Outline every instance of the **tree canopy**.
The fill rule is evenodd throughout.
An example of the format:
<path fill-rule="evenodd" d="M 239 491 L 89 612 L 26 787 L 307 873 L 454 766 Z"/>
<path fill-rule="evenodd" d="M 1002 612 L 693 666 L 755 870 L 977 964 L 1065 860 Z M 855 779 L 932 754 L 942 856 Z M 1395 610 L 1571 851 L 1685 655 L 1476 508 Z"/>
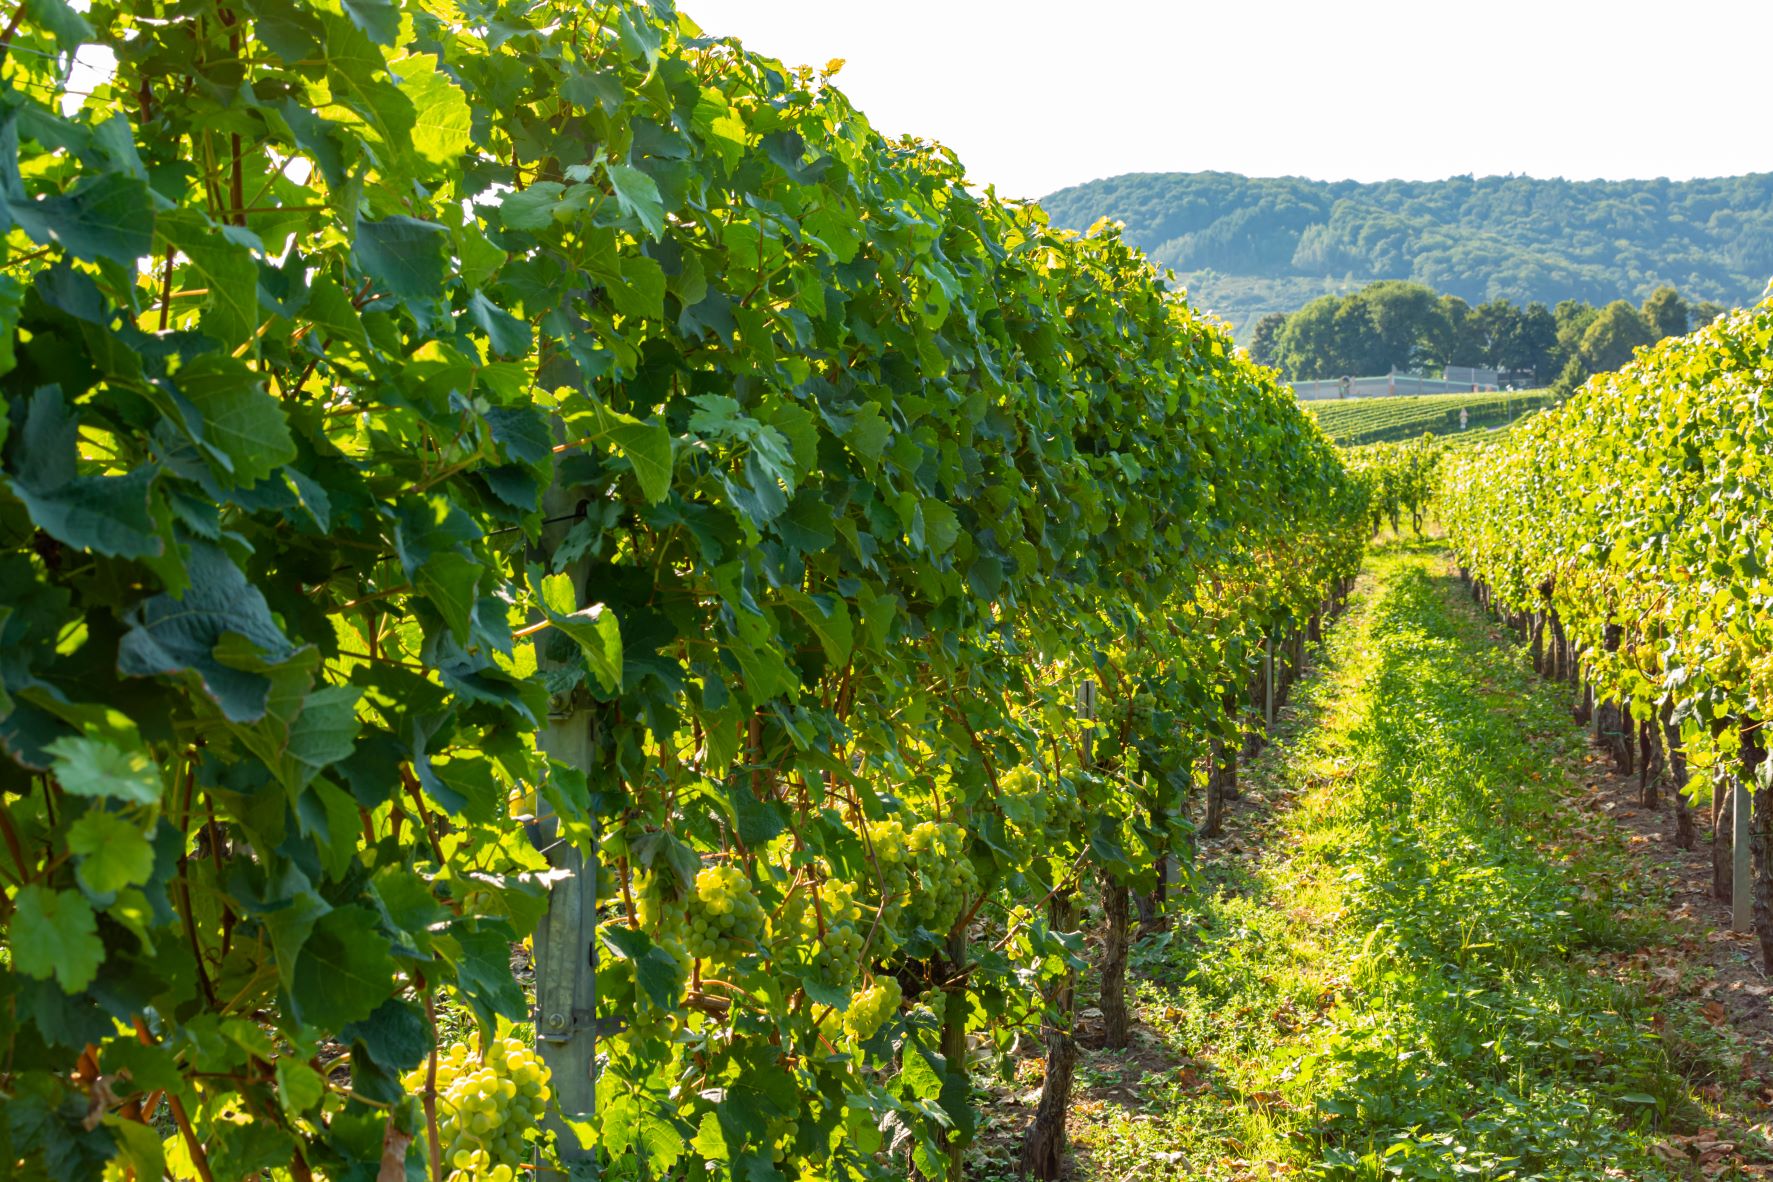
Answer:
<path fill-rule="evenodd" d="M 1759 297 L 1773 268 L 1773 173 L 1690 180 L 1595 181 L 1463 176 L 1429 182 L 1391 181 L 1369 184 L 1203 172 L 1126 174 L 1060 190 L 1042 201 L 1057 224 L 1083 229 L 1104 216 L 1125 222 L 1128 239 L 1183 275 L 1197 302 L 1213 308 L 1239 326 L 1241 337 L 1263 312 L 1292 312 L 1319 294 L 1341 294 L 1371 279 L 1411 279 L 1475 304 L 1500 298 L 1521 304 L 1576 299 L 1597 305 L 1623 298 L 1638 302 L 1666 284 L 1697 297 L 1733 305 Z"/>
<path fill-rule="evenodd" d="M 1640 308 L 1620 299 L 1600 308 L 1575 300 L 1561 301 L 1554 310 L 1537 301 L 1522 307 L 1501 298 L 1472 307 L 1457 296 L 1441 295 L 1420 284 L 1391 280 L 1370 284 L 1348 295 L 1320 295 L 1293 314 L 1270 313 L 1258 320 L 1248 349 L 1253 360 L 1276 368 L 1296 381 L 1403 371 L 1430 372 L 1448 366 L 1493 368 L 1515 385 L 1554 385 L 1563 390 L 1573 389 L 1592 374 L 1618 368 L 1630 361 L 1635 349 L 1716 319 L 1717 304 L 1690 304 L 1672 287 L 1658 288 Z"/>

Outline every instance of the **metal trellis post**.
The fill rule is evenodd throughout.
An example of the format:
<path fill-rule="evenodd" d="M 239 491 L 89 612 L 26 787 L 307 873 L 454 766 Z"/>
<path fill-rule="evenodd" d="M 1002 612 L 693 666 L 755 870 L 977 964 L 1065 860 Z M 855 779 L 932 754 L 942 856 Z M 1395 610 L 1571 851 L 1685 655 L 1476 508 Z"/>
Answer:
<path fill-rule="evenodd" d="M 1753 930 L 1753 881 L 1750 855 L 1751 851 L 1751 800 L 1747 782 L 1741 774 L 1731 775 L 1732 793 L 1732 930 L 1746 932 Z"/>
<path fill-rule="evenodd" d="M 1272 630 L 1264 636 L 1263 644 L 1265 665 L 1264 678 L 1264 717 L 1266 729 L 1272 732 L 1275 720 L 1274 697 L 1274 681 L 1275 673 L 1274 650 L 1274 639 Z"/>
<path fill-rule="evenodd" d="M 535 1010 L 536 1051 L 550 1070 L 553 1100 L 543 1126 L 555 1134 L 558 1154 L 573 1177 L 595 1177 L 597 1151 L 565 1122 L 592 1123 L 596 1107 L 596 1056 L 597 868 L 572 841 L 562 840 L 552 808 L 538 796 L 533 836 L 554 870 L 562 874 L 551 884 L 547 910 L 534 934 Z M 595 704 L 578 689 L 555 697 L 537 742 L 552 760 L 581 771 L 592 784 L 600 739 Z M 554 552 L 578 511 L 577 500 L 556 486 L 544 497 L 545 516 L 557 522 L 543 530 L 544 555 Z M 538 664 L 559 664 L 580 659 L 576 651 L 553 657 L 548 633 L 537 644 Z M 590 564 L 582 559 L 567 568 L 576 594 L 583 603 Z"/>

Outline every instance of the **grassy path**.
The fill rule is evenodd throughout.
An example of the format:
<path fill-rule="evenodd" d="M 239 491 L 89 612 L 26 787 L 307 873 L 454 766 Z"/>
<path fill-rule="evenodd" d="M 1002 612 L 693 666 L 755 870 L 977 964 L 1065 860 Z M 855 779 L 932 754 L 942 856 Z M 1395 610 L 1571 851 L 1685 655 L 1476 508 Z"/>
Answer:
<path fill-rule="evenodd" d="M 1208 876 L 1171 929 L 1136 952 L 1141 1025 L 1133 1051 L 1088 1055 L 1077 1122 L 1078 1176 L 1095 1179 L 1320 1177 L 1338 1179 L 1640 1179 L 1760 1176 L 1765 1144 L 1740 1126 L 1754 1115 L 1740 1051 L 1690 1004 L 1646 986 L 1645 955 L 1674 937 L 1618 833 L 1576 807 L 1566 772 L 1583 750 L 1558 691 L 1537 683 L 1517 652 L 1498 646 L 1437 555 L 1396 548 L 1373 558 L 1349 615 L 1332 630 L 1319 674 L 1305 684 L 1293 725 L 1256 767 L 1242 829 L 1207 851 Z"/>

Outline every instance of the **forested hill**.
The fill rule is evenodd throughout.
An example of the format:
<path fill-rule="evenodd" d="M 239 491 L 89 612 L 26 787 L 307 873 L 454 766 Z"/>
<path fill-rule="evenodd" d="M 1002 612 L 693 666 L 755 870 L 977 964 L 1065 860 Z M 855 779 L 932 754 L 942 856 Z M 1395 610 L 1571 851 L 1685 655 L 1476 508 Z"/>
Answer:
<path fill-rule="evenodd" d="M 1691 297 L 1738 305 L 1760 296 L 1773 269 L 1773 173 L 1687 181 L 1580 181 L 1464 176 L 1429 182 L 1331 182 L 1206 172 L 1127 174 L 1061 190 L 1042 201 L 1057 224 L 1083 229 L 1104 215 L 1125 222 L 1130 239 L 1183 275 L 1192 291 L 1245 332 L 1258 314 L 1295 311 L 1312 297 L 1382 278 L 1412 279 L 1475 303 L 1498 297 L 1551 304 L 1570 297 L 1599 305 L 1620 298 L 1637 301 L 1665 282 Z"/>

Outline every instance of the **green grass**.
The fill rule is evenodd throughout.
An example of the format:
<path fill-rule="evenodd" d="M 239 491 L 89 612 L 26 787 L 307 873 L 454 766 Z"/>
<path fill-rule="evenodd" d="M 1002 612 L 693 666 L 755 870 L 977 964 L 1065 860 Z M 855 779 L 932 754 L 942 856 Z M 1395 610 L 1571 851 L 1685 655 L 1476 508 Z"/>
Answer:
<path fill-rule="evenodd" d="M 1307 688 L 1301 733 L 1273 748 L 1251 779 L 1259 796 L 1291 804 L 1254 843 L 1262 853 L 1243 863 L 1222 857 L 1169 934 L 1139 948 L 1139 1014 L 1156 1030 L 1175 1067 L 1146 1078 L 1141 1106 L 1091 1105 L 1079 1140 L 1088 1178 L 1669 1179 L 1690 1176 L 1650 1152 L 1664 1135 L 1719 1123 L 1696 1089 L 1710 1083 L 1729 1089 L 1741 1078 L 1729 1044 L 1687 1008 L 1644 992 L 1624 968 L 1629 951 L 1669 938 L 1652 889 L 1619 890 L 1631 877 L 1618 836 L 1595 836 L 1568 802 L 1560 765 L 1582 749 L 1558 690 L 1540 685 L 1515 651 L 1497 647 L 1426 543 L 1395 545 L 1372 562 L 1353 614 L 1331 631 L 1326 676 Z"/>
<path fill-rule="evenodd" d="M 1302 403 L 1338 445 L 1349 446 L 1414 438 L 1424 433 L 1453 437 L 1510 424 L 1525 413 L 1549 404 L 1552 396 L 1546 390 L 1506 393 L 1445 394 L 1310 401 Z M 1460 409 L 1467 410 L 1468 425 L 1463 433 L 1459 425 Z"/>

